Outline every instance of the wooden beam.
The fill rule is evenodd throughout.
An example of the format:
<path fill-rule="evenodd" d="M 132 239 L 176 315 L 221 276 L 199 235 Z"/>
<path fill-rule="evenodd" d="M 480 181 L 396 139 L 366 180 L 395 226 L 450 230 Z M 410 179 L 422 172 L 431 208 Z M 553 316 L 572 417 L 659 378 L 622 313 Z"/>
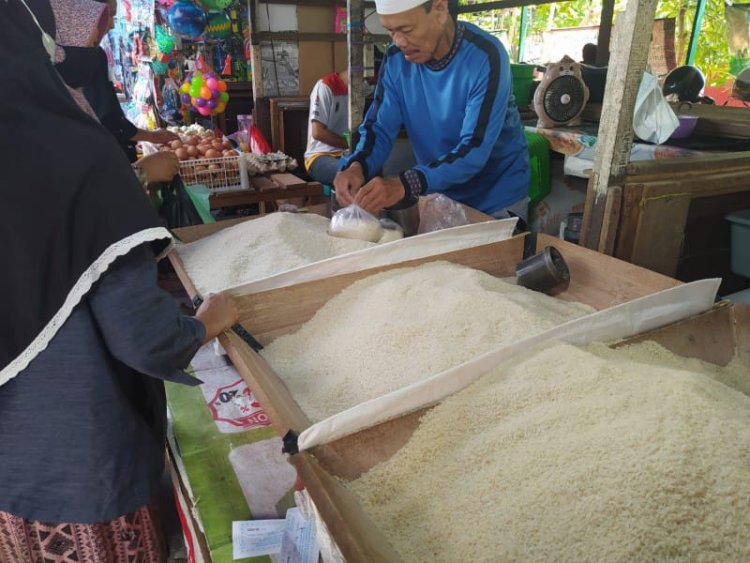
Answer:
<path fill-rule="evenodd" d="M 614 254 L 616 238 L 621 214 L 622 200 L 622 186 L 615 186 L 608 189 L 607 198 L 605 204 L 605 211 L 604 220 L 598 251 L 602 253 L 610 256 Z"/>
<path fill-rule="evenodd" d="M 609 60 L 610 42 L 615 3 L 616 0 L 602 0 L 602 9 L 598 34 L 596 66 L 606 66 Z"/>
<path fill-rule="evenodd" d="M 609 67 L 601 120 L 599 128 L 593 172 L 589 181 L 581 236 L 582 244 L 589 248 L 598 249 L 603 228 L 608 187 L 621 181 L 625 175 L 630 156 L 633 139 L 632 119 L 636 97 L 647 61 L 653 19 L 655 14 L 657 0 L 640 0 L 636 2 L 628 2 L 624 13 L 619 16 L 615 36 L 612 63 Z"/>
<path fill-rule="evenodd" d="M 363 117 L 365 100 L 365 91 L 364 68 L 365 63 L 364 50 L 364 43 L 365 9 L 363 0 L 347 0 L 347 15 L 348 29 L 347 33 L 349 84 L 349 129 L 351 133 L 349 137 L 351 148 L 355 146 L 358 140 L 356 131 Z"/>
<path fill-rule="evenodd" d="M 287 5 L 310 6 L 328 7 L 332 6 L 346 6 L 347 4 L 346 0 L 257 0 L 261 3 Z M 364 1 L 365 8 L 375 8 L 375 1 Z"/>
<path fill-rule="evenodd" d="M 335 33 L 325 33 L 286 31 L 276 31 L 274 32 L 266 31 L 256 33 L 259 41 L 288 41 L 292 42 L 307 41 L 323 41 L 340 42 L 347 41 L 347 35 Z M 367 34 L 366 36 L 377 42 L 386 43 L 390 43 L 391 39 L 387 34 Z"/>
<path fill-rule="evenodd" d="M 458 6 L 457 11 L 458 14 L 465 13 L 474 13 L 498 9 L 503 9 L 517 7 L 540 5 L 559 2 L 561 0 L 499 0 L 494 1 Z"/>
<path fill-rule="evenodd" d="M 249 26 L 251 43 L 250 50 L 251 60 L 249 62 L 251 70 L 252 82 L 253 99 L 256 100 L 265 96 L 265 92 L 263 86 L 261 48 L 260 43 L 257 37 L 257 17 L 256 4 L 254 0 L 248 0 L 249 5 L 247 26 Z M 254 120 L 257 124 L 257 116 L 254 108 Z"/>

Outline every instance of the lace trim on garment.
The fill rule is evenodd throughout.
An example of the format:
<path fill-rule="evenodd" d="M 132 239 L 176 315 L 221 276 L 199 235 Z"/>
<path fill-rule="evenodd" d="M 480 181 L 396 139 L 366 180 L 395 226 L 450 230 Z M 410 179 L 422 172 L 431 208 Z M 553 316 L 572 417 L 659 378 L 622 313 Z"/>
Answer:
<path fill-rule="evenodd" d="M 162 227 L 154 227 L 135 233 L 110 245 L 89 267 L 80 277 L 68 294 L 62 306 L 26 349 L 0 372 L 0 386 L 5 384 L 29 366 L 30 362 L 46 348 L 75 308 L 92 287 L 116 260 L 141 244 L 162 239 L 172 240 L 171 233 Z M 161 253 L 157 260 L 166 255 L 171 248 L 171 243 L 165 251 Z"/>
<path fill-rule="evenodd" d="M 432 70 L 442 70 L 452 61 L 458 51 L 462 41 L 465 29 L 464 25 L 460 23 L 457 23 L 454 39 L 451 49 L 447 55 L 440 60 L 426 63 L 426 66 Z"/>

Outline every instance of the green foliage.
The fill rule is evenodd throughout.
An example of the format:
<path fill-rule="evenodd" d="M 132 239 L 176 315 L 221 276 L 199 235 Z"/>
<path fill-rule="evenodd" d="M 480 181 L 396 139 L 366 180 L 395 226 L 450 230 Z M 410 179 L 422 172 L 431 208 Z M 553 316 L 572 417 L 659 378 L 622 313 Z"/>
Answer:
<path fill-rule="evenodd" d="M 724 11 L 724 0 L 708 0 L 700 32 L 695 64 L 706 74 L 709 85 L 721 85 L 729 78 L 730 58 L 727 36 L 727 27 Z M 551 29 L 595 25 L 599 24 L 601 13 L 601 2 L 588 0 L 572 0 L 528 7 L 529 23 L 528 33 L 531 35 Z M 698 0 L 659 0 L 656 13 L 657 18 L 672 17 L 676 19 L 678 31 L 675 40 L 678 65 L 685 64 L 686 54 Z M 463 14 L 460 18 L 468 20 L 483 28 L 499 34 L 504 30 L 514 50 L 518 40 L 518 29 L 520 25 L 520 7 L 510 9 L 486 11 L 473 14 Z M 625 10 L 626 0 L 616 0 L 615 13 Z M 482 0 L 459 0 L 460 5 L 481 4 Z"/>

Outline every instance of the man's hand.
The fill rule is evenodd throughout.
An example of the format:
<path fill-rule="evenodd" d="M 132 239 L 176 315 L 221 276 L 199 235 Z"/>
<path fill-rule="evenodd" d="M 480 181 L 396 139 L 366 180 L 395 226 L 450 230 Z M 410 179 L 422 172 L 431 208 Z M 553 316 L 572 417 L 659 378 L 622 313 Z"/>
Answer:
<path fill-rule="evenodd" d="M 353 203 L 373 214 L 376 215 L 384 208 L 393 206 L 402 200 L 405 196 L 405 190 L 400 178 L 391 178 L 385 179 L 381 177 L 376 177 L 369 182 L 361 189 L 357 193 Z"/>
<path fill-rule="evenodd" d="M 236 323 L 239 318 L 239 312 L 233 299 L 223 292 L 218 294 L 209 294 L 197 311 L 195 317 L 204 324 L 206 331 L 206 335 L 204 341 L 206 343 L 213 339 Z"/>
<path fill-rule="evenodd" d="M 139 130 L 133 138 L 136 141 L 144 141 L 156 144 L 165 144 L 175 140 L 180 140 L 180 137 L 175 133 L 162 129 L 152 131 L 150 130 Z"/>
<path fill-rule="evenodd" d="M 172 152 L 165 151 L 152 154 L 142 158 L 136 162 L 135 166 L 140 168 L 145 172 L 147 183 L 159 182 L 170 182 L 179 171 L 180 162 L 176 155 Z"/>
<path fill-rule="evenodd" d="M 346 207 L 354 203 L 354 199 L 357 192 L 365 183 L 364 173 L 362 167 L 358 162 L 354 162 L 350 167 L 345 170 L 338 173 L 335 177 L 333 183 L 337 200 L 342 207 Z"/>

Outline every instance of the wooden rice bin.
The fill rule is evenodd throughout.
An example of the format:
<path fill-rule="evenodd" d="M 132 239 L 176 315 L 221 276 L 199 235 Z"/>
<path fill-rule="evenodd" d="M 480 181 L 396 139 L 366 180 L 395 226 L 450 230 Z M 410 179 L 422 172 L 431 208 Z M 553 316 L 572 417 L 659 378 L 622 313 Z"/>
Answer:
<path fill-rule="evenodd" d="M 348 562 L 394 561 L 400 559 L 386 539 L 339 480 L 352 480 L 375 465 L 390 458 L 407 442 L 427 408 L 328 444 L 290 457 L 288 461 L 296 468 L 338 547 Z M 382 271 L 444 260 L 478 269 L 499 277 L 515 276 L 515 265 L 522 259 L 524 236 L 474 248 L 252 294 L 236 296 L 240 312 L 240 322 L 265 346 L 279 336 L 293 332 L 339 292 L 356 281 Z M 538 247 L 555 246 L 563 254 L 571 273 L 570 285 L 557 298 L 583 302 L 599 310 L 680 285 L 679 281 L 546 235 L 538 235 Z M 648 334 L 632 338 L 628 342 L 652 339 L 678 354 L 724 365 L 737 354 L 750 366 L 750 306 L 733 306 L 724 301 L 707 312 Z M 276 431 L 283 437 L 290 429 L 298 432 L 308 427 L 310 422 L 282 381 L 265 360 L 234 334 L 223 334 L 220 339 L 231 360 L 265 409 Z M 191 236 L 183 238 L 188 242 L 219 230 L 216 225 L 191 227 Z M 196 291 L 177 259 L 176 266 L 181 279 L 191 297 Z"/>

